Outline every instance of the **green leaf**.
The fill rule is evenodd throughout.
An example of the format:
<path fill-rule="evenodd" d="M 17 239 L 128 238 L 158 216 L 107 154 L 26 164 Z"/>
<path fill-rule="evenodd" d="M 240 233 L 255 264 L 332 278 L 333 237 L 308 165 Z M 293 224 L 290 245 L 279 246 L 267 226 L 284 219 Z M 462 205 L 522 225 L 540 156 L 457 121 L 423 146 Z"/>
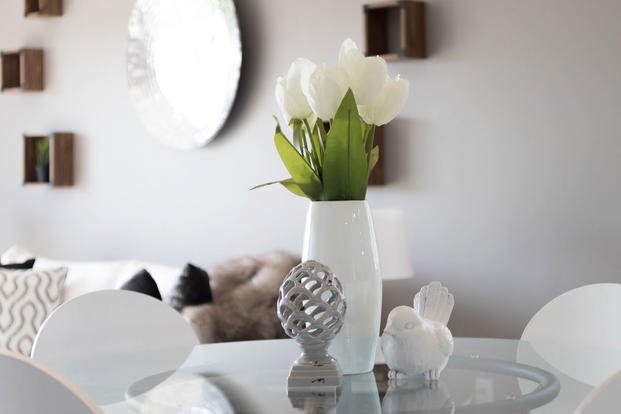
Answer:
<path fill-rule="evenodd" d="M 362 122 L 358 113 L 354 96 L 350 88 L 344 97 L 336 113 L 327 136 L 324 156 L 323 177 L 324 200 L 361 200 L 365 199 L 368 179 L 368 161 L 365 149 L 365 138 L 362 134 Z"/>
<path fill-rule="evenodd" d="M 369 156 L 369 161 L 368 176 L 370 176 L 373 169 L 376 165 L 379 159 L 379 148 L 377 145 L 370 151 Z"/>
<path fill-rule="evenodd" d="M 370 125 L 365 122 L 361 122 L 361 129 L 363 140 L 364 138 L 366 143 L 366 138 L 367 138 L 372 125 Z"/>
<path fill-rule="evenodd" d="M 281 180 L 280 184 L 283 186 L 292 193 L 299 196 L 304 197 L 306 197 L 306 195 L 302 190 L 300 186 L 291 179 Z"/>
<path fill-rule="evenodd" d="M 277 128 L 274 138 L 275 145 L 280 156 L 286 168 L 291 175 L 292 180 L 297 184 L 306 197 L 312 200 L 320 200 L 322 192 L 322 184 L 319 178 L 315 173 L 310 165 L 285 136 L 279 128 Z"/>
<path fill-rule="evenodd" d="M 251 188 L 250 191 L 260 188 L 276 184 L 280 184 L 294 194 L 302 197 L 306 197 L 306 194 L 301 190 L 300 186 L 296 183 L 290 178 L 286 179 L 261 184 Z"/>
<path fill-rule="evenodd" d="M 374 144 L 375 130 L 375 125 L 370 125 L 365 122 L 361 122 L 362 128 L 362 132 L 363 138 L 365 142 L 365 150 L 366 150 L 368 154 L 371 150 Z"/>

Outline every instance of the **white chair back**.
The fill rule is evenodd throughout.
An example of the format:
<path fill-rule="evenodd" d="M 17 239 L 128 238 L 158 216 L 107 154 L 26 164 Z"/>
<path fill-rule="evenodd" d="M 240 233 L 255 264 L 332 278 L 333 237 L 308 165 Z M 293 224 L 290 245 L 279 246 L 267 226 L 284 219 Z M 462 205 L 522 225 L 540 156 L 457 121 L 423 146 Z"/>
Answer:
<path fill-rule="evenodd" d="M 87 396 L 75 386 L 47 367 L 20 354 L 5 352 L 0 352 L 0 412 L 5 413 L 36 414 L 44 413 L 55 414 L 92 414 L 101 412 L 97 406 L 89 400 Z"/>
<path fill-rule="evenodd" d="M 621 294 L 621 284 L 611 283 L 603 283 L 584 286 L 569 291 L 555 298 L 538 311 L 529 322 L 524 330 L 521 339 L 529 342 L 537 353 L 552 366 L 570 377 L 595 387 L 621 367 Z M 577 348 L 583 350 L 590 350 L 592 357 L 587 361 L 577 361 L 575 357 Z"/>
<path fill-rule="evenodd" d="M 618 371 L 591 392 L 584 400 L 574 413 L 576 414 L 609 414 L 619 412 L 621 411 L 621 371 Z"/>
<path fill-rule="evenodd" d="M 179 313 L 160 301 L 149 296 L 134 292 L 121 290 L 103 290 L 89 293 L 70 300 L 55 310 L 43 324 L 34 342 L 31 356 L 65 375 L 87 392 L 99 404 L 109 404 L 123 401 L 125 392 L 132 383 L 148 376 L 177 369 L 184 361 L 198 342 L 194 331 Z"/>

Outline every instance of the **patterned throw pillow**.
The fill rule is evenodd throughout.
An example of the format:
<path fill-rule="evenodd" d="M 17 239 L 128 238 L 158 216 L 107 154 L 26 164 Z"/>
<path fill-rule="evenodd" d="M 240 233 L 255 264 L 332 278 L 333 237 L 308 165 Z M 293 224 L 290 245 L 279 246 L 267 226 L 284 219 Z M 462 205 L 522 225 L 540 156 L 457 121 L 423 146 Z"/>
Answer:
<path fill-rule="evenodd" d="M 7 350 L 29 355 L 36 335 L 41 325 L 53 310 L 60 304 L 62 288 L 67 274 L 67 268 L 58 268 L 50 270 L 8 270 L 0 269 L 0 350 Z"/>

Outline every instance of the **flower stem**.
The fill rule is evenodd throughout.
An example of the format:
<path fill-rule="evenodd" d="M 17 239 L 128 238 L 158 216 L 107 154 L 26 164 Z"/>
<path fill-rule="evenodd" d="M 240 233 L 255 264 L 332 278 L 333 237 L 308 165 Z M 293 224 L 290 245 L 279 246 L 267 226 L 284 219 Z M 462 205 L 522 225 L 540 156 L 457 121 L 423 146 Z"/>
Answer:
<path fill-rule="evenodd" d="M 294 119 L 293 122 L 293 129 L 294 143 L 298 143 L 297 144 L 304 159 L 311 165 L 312 165 L 309 152 L 306 143 L 306 138 L 303 129 L 303 124 L 301 120 Z"/>
<path fill-rule="evenodd" d="M 318 135 L 318 131 L 316 131 L 312 128 L 306 119 L 303 121 L 306 131 L 306 136 L 310 144 L 311 156 L 313 163 L 315 171 L 320 177 L 322 176 L 323 154 L 323 149 L 320 142 L 321 141 Z"/>
<path fill-rule="evenodd" d="M 366 124 L 366 126 L 365 130 L 366 136 L 364 137 L 365 141 L 365 148 L 368 155 L 373 148 L 375 139 L 375 125 L 370 125 Z"/>

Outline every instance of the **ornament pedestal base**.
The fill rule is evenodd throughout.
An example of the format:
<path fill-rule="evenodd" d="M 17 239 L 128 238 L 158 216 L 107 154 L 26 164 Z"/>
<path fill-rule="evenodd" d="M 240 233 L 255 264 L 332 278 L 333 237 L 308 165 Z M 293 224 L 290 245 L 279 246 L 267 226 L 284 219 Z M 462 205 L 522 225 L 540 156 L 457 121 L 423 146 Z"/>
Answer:
<path fill-rule="evenodd" d="M 293 363 L 288 379 L 288 392 L 307 390 L 311 387 L 313 391 L 333 391 L 341 386 L 342 380 L 342 376 L 338 364 L 335 359 L 331 357 L 321 360 L 311 360 L 303 356 Z"/>

